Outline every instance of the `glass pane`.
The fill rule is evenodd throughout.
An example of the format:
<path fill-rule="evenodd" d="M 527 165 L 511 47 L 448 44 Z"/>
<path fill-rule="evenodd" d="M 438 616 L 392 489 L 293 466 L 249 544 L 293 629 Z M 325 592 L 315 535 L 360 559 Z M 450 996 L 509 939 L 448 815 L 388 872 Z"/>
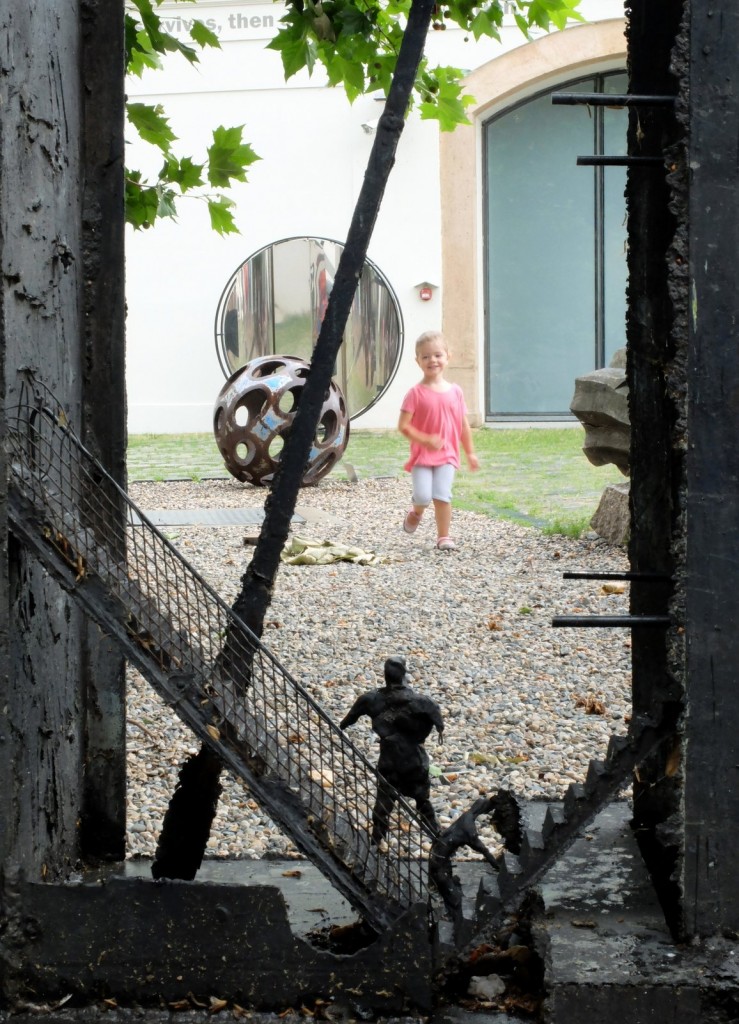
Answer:
<path fill-rule="evenodd" d="M 605 366 L 609 365 L 615 352 L 626 345 L 626 296 L 627 274 L 626 249 L 626 212 L 625 205 L 626 167 L 605 167 L 604 172 L 604 206 L 603 223 L 604 245 L 603 253 L 604 265 L 604 334 Z M 608 155 L 625 155 L 627 148 L 628 111 L 624 108 L 603 108 L 604 139 L 604 153 Z M 624 74 L 608 75 L 604 81 L 604 92 L 614 94 L 624 94 L 628 92 L 628 76 Z"/>
<path fill-rule="evenodd" d="M 488 414 L 567 414 L 575 377 L 594 368 L 594 168 L 576 166 L 577 155 L 594 153 L 595 122 L 591 113 L 577 107 L 553 106 L 548 94 L 525 103 L 487 125 L 486 136 L 488 200 L 487 251 Z M 577 82 L 575 91 L 595 91 L 593 79 Z"/>

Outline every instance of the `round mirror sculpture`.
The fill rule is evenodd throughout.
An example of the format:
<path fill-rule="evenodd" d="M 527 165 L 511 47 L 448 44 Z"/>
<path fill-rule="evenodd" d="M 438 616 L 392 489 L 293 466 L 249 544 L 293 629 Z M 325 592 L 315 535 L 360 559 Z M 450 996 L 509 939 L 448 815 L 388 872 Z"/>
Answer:
<path fill-rule="evenodd" d="M 221 367 L 226 377 L 258 358 L 285 353 L 310 361 L 326 308 L 343 247 L 339 242 L 313 237 L 294 237 L 272 243 L 252 255 L 241 264 L 230 278 L 218 303 L 215 326 L 216 349 Z M 402 322 L 399 304 L 386 279 L 374 264 L 365 260 L 337 359 L 334 378 L 343 395 L 350 419 L 367 411 L 382 395 L 395 376 L 402 350 Z"/>
<path fill-rule="evenodd" d="M 239 481 L 268 486 L 272 483 L 286 437 L 296 412 L 300 390 L 304 385 L 310 366 L 305 360 L 289 356 L 267 356 L 253 360 L 232 374 L 221 389 L 214 407 L 214 434 L 227 469 Z M 316 432 L 302 481 L 303 486 L 314 484 L 327 474 L 341 458 L 349 439 L 349 420 L 344 399 L 338 386 L 333 381 L 322 407 Z"/>

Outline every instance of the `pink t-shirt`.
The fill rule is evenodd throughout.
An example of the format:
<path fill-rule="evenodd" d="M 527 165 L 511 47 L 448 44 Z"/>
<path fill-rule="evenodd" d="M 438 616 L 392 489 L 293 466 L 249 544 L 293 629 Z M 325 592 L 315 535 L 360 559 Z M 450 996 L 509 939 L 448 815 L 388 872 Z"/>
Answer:
<path fill-rule="evenodd" d="M 463 393 L 459 385 L 453 384 L 445 391 L 436 391 L 420 383 L 409 390 L 401 404 L 401 411 L 411 413 L 413 427 L 426 434 L 437 434 L 443 438 L 444 444 L 440 450 L 430 450 L 415 442 L 410 441 L 410 457 L 404 468 L 409 472 L 414 465 L 429 466 L 451 464 L 456 468 L 460 467 L 459 449 L 464 418 L 467 412 Z"/>

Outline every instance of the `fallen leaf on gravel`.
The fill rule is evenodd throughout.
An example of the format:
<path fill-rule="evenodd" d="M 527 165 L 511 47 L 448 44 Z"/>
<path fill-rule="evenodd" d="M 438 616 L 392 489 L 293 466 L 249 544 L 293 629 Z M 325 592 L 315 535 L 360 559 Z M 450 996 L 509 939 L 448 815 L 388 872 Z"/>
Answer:
<path fill-rule="evenodd" d="M 577 694 L 573 694 L 576 707 L 582 707 L 586 714 L 591 714 L 606 715 L 606 709 L 604 702 L 591 695 L 584 697 Z"/>
<path fill-rule="evenodd" d="M 324 788 L 331 788 L 334 783 L 334 779 L 332 771 L 326 767 L 320 770 L 310 770 L 310 778 L 315 782 L 320 784 Z"/>
<path fill-rule="evenodd" d="M 601 588 L 601 593 L 608 595 L 615 594 L 621 594 L 625 593 L 625 584 L 619 583 L 605 582 Z"/>
<path fill-rule="evenodd" d="M 496 765 L 498 762 L 498 758 L 493 755 L 486 754 L 476 751 L 474 751 L 469 754 L 469 761 L 476 765 Z"/>

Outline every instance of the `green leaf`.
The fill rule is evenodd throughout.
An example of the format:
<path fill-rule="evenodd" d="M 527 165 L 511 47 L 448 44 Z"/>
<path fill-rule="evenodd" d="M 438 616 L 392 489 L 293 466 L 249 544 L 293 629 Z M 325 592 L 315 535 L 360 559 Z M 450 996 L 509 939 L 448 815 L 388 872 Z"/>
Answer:
<path fill-rule="evenodd" d="M 161 22 L 158 15 L 154 11 L 151 3 L 147 0 L 131 0 L 131 5 L 137 9 L 140 17 L 144 32 L 148 38 L 151 49 L 164 54 L 166 48 L 164 44 L 164 35 L 161 30 Z"/>
<path fill-rule="evenodd" d="M 190 29 L 190 37 L 202 48 L 208 46 L 220 49 L 221 45 L 217 35 L 211 30 L 201 21 L 195 20 Z"/>
<path fill-rule="evenodd" d="M 158 147 L 165 153 L 169 152 L 171 142 L 177 138 L 169 127 L 168 119 L 164 115 L 161 105 L 154 106 L 142 103 L 127 103 L 126 108 L 128 118 L 143 139 Z"/>
<path fill-rule="evenodd" d="M 126 221 L 136 229 L 148 228 L 155 223 L 159 206 L 159 195 L 156 188 L 142 185 L 140 181 L 140 173 L 135 171 L 126 173 L 125 196 L 125 209 Z"/>
<path fill-rule="evenodd" d="M 317 61 L 324 67 L 330 85 L 342 85 L 350 101 L 370 91 L 388 94 L 412 0 L 300 0 L 286 0 L 279 31 L 267 46 L 280 54 L 286 80 L 305 68 L 311 75 Z M 190 156 L 178 157 L 171 151 L 175 138 L 162 107 L 141 103 L 127 104 L 128 120 L 144 140 L 159 148 L 166 158 L 157 180 L 145 183 L 137 170 L 126 174 L 126 218 L 136 228 L 147 228 L 160 217 L 175 218 L 178 195 L 202 188 L 204 179 L 217 189 L 246 179 L 246 169 L 259 158 L 243 139 L 243 127 L 215 129 L 207 155 L 207 167 Z M 576 9 L 580 0 L 518 0 L 510 4 L 501 0 L 440 0 L 435 18 L 443 24 L 456 25 L 479 40 L 485 37 L 498 39 L 505 12 L 512 11 L 515 22 L 528 39 L 531 28 L 564 28 L 569 21 L 584 21 Z M 191 63 L 198 62 L 198 51 L 206 47 L 221 47 L 217 35 L 200 20 L 185 21 L 192 46 L 167 32 L 157 12 L 163 0 L 127 0 L 124 18 L 126 67 L 129 74 L 140 76 L 147 69 L 161 68 L 163 54 L 178 53 Z M 419 67 L 414 92 L 423 118 L 435 118 L 443 131 L 469 122 L 465 110 L 474 100 L 462 91 L 462 72 L 453 68 L 429 69 L 425 58 Z M 219 194 L 205 197 L 213 228 L 221 234 L 236 232 L 231 200 Z"/>
<path fill-rule="evenodd" d="M 157 209 L 157 217 L 168 217 L 176 220 L 175 194 L 171 189 L 161 188 L 158 189 L 159 197 L 159 201 Z"/>
<path fill-rule="evenodd" d="M 475 102 L 473 97 L 463 94 L 461 82 L 462 73 L 460 69 L 445 67 L 438 67 L 426 73 L 424 80 L 427 90 L 434 97 L 422 103 L 420 107 L 422 119 L 437 119 L 442 131 L 450 131 L 460 124 L 470 124 L 464 109 Z"/>
<path fill-rule="evenodd" d="M 451 131 L 461 124 L 469 125 L 471 123 L 466 115 L 464 107 L 468 104 L 460 100 L 455 101 L 450 100 L 433 103 L 421 103 L 420 108 L 421 118 L 425 120 L 438 120 L 440 129 L 444 131 Z"/>
<path fill-rule="evenodd" d="M 178 52 L 186 58 L 190 63 L 198 63 L 198 52 L 162 29 L 160 16 L 154 11 L 150 0 L 131 0 L 132 6 L 136 8 L 141 19 L 142 30 L 148 38 L 149 48 L 157 53 Z M 161 0 L 156 0 L 157 7 Z"/>
<path fill-rule="evenodd" d="M 296 38 L 288 36 L 282 36 L 278 34 L 267 46 L 267 48 L 277 50 L 281 55 L 285 77 L 287 80 L 305 67 L 311 74 L 316 58 L 316 43 L 311 39 L 302 37 Z"/>
<path fill-rule="evenodd" d="M 204 181 L 202 175 L 204 165 L 195 163 L 190 157 L 184 157 L 179 160 L 175 157 L 170 157 L 165 163 L 160 174 L 160 180 L 176 183 L 183 193 L 193 188 L 203 185 Z"/>
<path fill-rule="evenodd" d="M 220 195 L 215 198 L 208 198 L 207 202 L 212 228 L 221 235 L 232 233 L 239 233 L 234 221 L 234 219 L 231 209 L 234 205 L 233 202 L 223 195 Z"/>
<path fill-rule="evenodd" d="M 334 16 L 333 21 L 339 30 L 339 36 L 344 35 L 348 36 L 355 35 L 366 37 L 370 36 L 374 26 L 369 10 L 365 10 L 353 3 L 344 6 Z"/>
<path fill-rule="evenodd" d="M 213 132 L 213 145 L 208 148 L 208 182 L 217 187 L 229 186 L 231 180 L 246 181 L 246 167 L 260 159 L 249 144 L 243 143 L 242 138 L 243 126 L 230 128 L 221 126 Z"/>
<path fill-rule="evenodd" d="M 491 18 L 489 12 L 480 10 L 469 24 L 469 28 L 477 42 L 483 36 L 487 36 L 496 39 L 500 39 L 500 37 L 497 25 Z"/>
<path fill-rule="evenodd" d="M 514 18 L 520 30 L 528 40 L 531 38 L 529 30 L 529 23 L 525 17 L 517 12 L 514 12 Z"/>
<path fill-rule="evenodd" d="M 347 60 L 340 56 L 336 56 L 326 67 L 328 72 L 329 84 L 334 85 L 343 84 L 348 99 L 352 102 L 360 95 L 364 93 L 366 85 L 365 70 L 361 63 Z"/>
<path fill-rule="evenodd" d="M 124 16 L 124 39 L 125 59 L 127 70 L 130 70 L 132 55 L 139 45 L 138 40 L 139 27 L 137 21 L 127 12 Z"/>
<path fill-rule="evenodd" d="M 159 58 L 154 52 L 142 48 L 134 50 L 128 63 L 128 72 L 140 78 L 143 72 L 146 68 L 158 70 L 163 66 Z"/>

